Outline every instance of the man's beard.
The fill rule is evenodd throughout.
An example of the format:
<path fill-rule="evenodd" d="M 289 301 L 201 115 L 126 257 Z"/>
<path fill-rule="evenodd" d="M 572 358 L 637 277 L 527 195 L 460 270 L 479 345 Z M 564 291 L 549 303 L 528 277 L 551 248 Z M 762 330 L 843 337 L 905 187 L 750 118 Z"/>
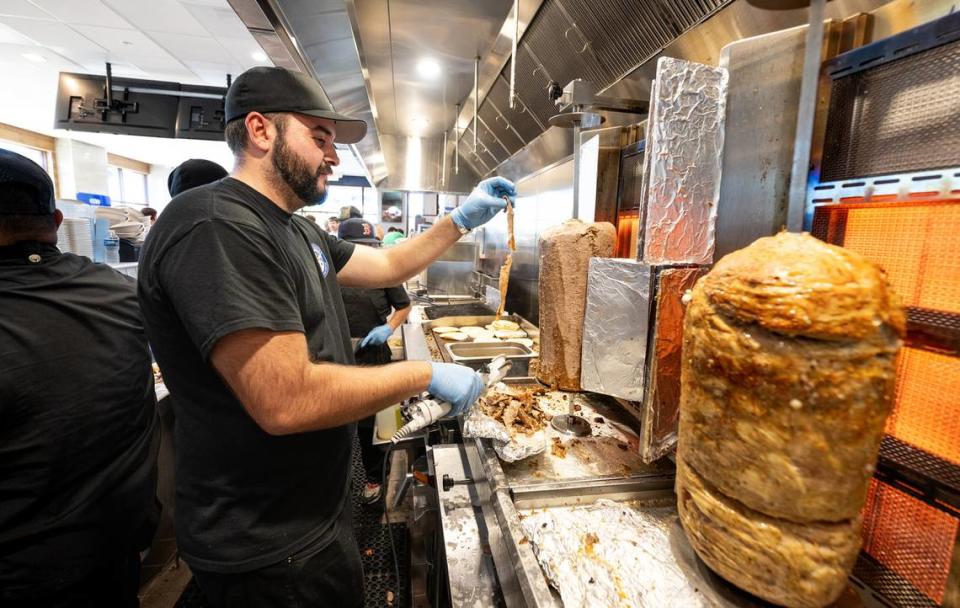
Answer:
<path fill-rule="evenodd" d="M 332 174 L 331 166 L 322 161 L 315 172 L 311 171 L 309 165 L 300 157 L 293 152 L 287 145 L 283 120 L 276 121 L 277 131 L 277 143 L 272 154 L 272 163 L 277 175 L 305 205 L 321 205 L 327 197 L 327 188 L 319 185 L 320 176 Z"/>

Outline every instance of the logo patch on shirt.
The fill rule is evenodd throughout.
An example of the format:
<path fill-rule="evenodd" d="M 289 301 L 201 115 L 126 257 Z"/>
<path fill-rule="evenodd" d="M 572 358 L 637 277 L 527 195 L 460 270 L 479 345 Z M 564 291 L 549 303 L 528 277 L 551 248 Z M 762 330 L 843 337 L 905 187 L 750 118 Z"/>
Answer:
<path fill-rule="evenodd" d="M 311 246 L 317 262 L 320 268 L 323 277 L 326 278 L 329 271 L 329 262 L 324 252 L 320 246 L 312 242 Z"/>

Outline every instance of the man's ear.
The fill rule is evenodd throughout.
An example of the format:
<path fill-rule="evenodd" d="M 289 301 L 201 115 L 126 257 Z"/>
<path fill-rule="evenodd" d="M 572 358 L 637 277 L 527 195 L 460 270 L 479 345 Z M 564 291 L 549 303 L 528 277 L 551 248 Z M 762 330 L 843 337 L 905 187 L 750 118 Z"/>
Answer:
<path fill-rule="evenodd" d="M 276 126 L 265 116 L 258 112 L 249 112 L 244 120 L 248 139 L 251 146 L 263 155 L 270 150 L 274 140 L 277 135 Z"/>
<path fill-rule="evenodd" d="M 57 228 L 59 228 L 63 220 L 63 215 L 61 211 L 62 210 L 56 209 L 53 215 L 56 227 Z"/>

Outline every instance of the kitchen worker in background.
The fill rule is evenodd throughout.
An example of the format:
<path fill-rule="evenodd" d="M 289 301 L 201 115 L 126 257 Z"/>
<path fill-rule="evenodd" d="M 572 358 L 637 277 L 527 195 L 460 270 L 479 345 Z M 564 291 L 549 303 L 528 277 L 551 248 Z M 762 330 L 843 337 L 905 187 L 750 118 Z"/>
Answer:
<path fill-rule="evenodd" d="M 155 209 L 148 207 L 144 207 L 140 209 L 140 213 L 145 217 L 150 219 L 151 226 L 157 220 L 158 213 Z"/>
<path fill-rule="evenodd" d="M 281 68 L 255 67 L 237 77 L 226 94 L 226 140 L 236 159 L 231 177 L 181 193 L 171 201 L 149 235 L 140 257 L 138 290 L 152 346 L 175 402 L 177 451 L 177 534 L 179 551 L 212 606 L 361 606 L 364 601 L 361 561 L 346 505 L 355 422 L 425 390 L 452 404 L 451 416 L 466 412 L 484 388 L 479 373 L 459 365 L 411 361 L 371 367 L 356 367 L 340 287 L 379 288 L 398 284 L 422 271 L 463 235 L 493 218 L 516 192 L 511 182 L 497 177 L 483 181 L 462 205 L 425 234 L 388 250 L 359 246 L 332 237 L 294 211 L 323 201 L 332 167 L 340 163 L 334 142 L 357 143 L 367 131 L 364 121 L 335 113 L 316 80 Z"/>
<path fill-rule="evenodd" d="M 315 224 L 317 223 L 317 219 L 315 215 L 310 214 L 306 214 L 305 217 L 310 221 Z"/>
<path fill-rule="evenodd" d="M 174 197 L 187 190 L 219 180 L 227 176 L 228 172 L 221 166 L 215 162 L 204 159 L 191 159 L 182 163 L 173 170 L 168 177 L 168 189 L 170 196 Z"/>
<path fill-rule="evenodd" d="M 404 232 L 400 229 L 396 227 L 390 227 L 387 231 L 386 235 L 383 238 L 382 242 L 384 246 L 392 246 L 400 239 L 406 238 Z"/>
<path fill-rule="evenodd" d="M 30 159 L 0 149 L 0 316 L 0 607 L 38 607 L 105 608 L 138 606 L 139 552 L 149 545 L 160 513 L 156 493 L 159 434 L 151 361 L 133 282 L 109 267 L 57 249 L 57 230 L 63 215 L 55 209 L 53 184 L 45 171 Z"/>
<path fill-rule="evenodd" d="M 327 219 L 326 224 L 326 229 L 327 233 L 333 236 L 337 236 L 339 232 L 339 228 L 340 220 L 337 218 L 332 216 Z"/>
<path fill-rule="evenodd" d="M 364 289 L 348 287 L 341 288 L 351 338 L 356 340 L 358 346 L 354 348 L 356 361 L 359 365 L 381 365 L 391 362 L 391 351 L 387 342 L 399 326 L 405 322 L 411 311 L 411 301 L 405 289 L 400 285 L 381 289 Z M 372 445 L 374 422 L 374 416 L 358 421 L 358 433 L 362 451 L 362 460 L 367 479 L 363 494 L 367 503 L 374 503 L 380 496 L 383 452 Z M 375 229 L 371 223 L 359 218 L 350 218 L 340 223 L 339 238 L 352 243 L 378 248 L 382 244 L 375 236 Z"/>

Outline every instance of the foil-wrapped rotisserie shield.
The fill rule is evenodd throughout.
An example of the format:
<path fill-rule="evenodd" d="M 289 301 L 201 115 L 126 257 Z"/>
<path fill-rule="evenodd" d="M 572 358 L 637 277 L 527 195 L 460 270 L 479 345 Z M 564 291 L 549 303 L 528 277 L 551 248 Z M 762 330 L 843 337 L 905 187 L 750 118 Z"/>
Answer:
<path fill-rule="evenodd" d="M 649 172 L 647 176 L 643 236 L 643 261 L 652 264 L 708 264 L 712 262 L 715 240 L 715 224 L 720 185 L 726 94 L 728 75 L 725 69 L 667 57 L 659 58 L 648 129 L 647 154 L 649 161 Z"/>
<path fill-rule="evenodd" d="M 581 356 L 581 385 L 586 390 L 633 401 L 643 400 L 647 347 L 651 284 L 651 269 L 649 265 L 631 260 L 612 258 L 592 258 L 589 263 L 588 281 Z"/>

